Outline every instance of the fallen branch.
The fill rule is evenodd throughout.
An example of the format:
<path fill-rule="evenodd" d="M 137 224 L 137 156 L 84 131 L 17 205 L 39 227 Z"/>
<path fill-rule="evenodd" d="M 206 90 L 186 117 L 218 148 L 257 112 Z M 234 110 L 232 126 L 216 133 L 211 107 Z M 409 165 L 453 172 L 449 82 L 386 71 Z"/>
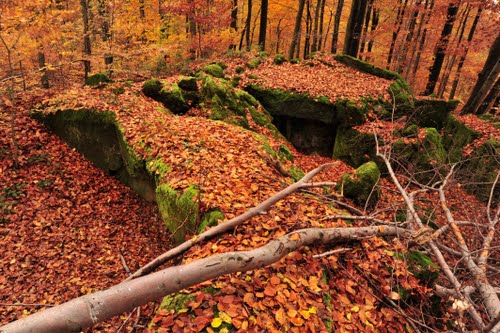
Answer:
<path fill-rule="evenodd" d="M 304 229 L 293 232 L 272 241 L 263 246 L 249 251 L 229 252 L 194 261 L 183 265 L 170 267 L 160 271 L 128 281 L 123 282 L 108 289 L 80 297 L 46 310 L 34 314 L 0 327 L 0 332 L 5 333 L 28 332 L 79 332 L 83 329 L 108 319 L 116 315 L 130 311 L 138 306 L 158 299 L 167 295 L 211 279 L 227 274 L 252 270 L 267 266 L 279 260 L 291 252 L 295 251 L 303 246 L 323 244 L 342 243 L 378 236 L 392 236 L 401 235 L 407 237 L 411 235 L 408 230 L 391 226 L 373 226 L 354 228 L 331 228 L 327 229 L 317 228 Z"/>
<path fill-rule="evenodd" d="M 320 166 L 309 172 L 301 179 L 297 182 L 280 191 L 258 205 L 248 210 L 244 213 L 228 221 L 218 225 L 196 236 L 159 256 L 138 270 L 127 278 L 126 281 L 148 274 L 169 260 L 174 258 L 186 251 L 194 245 L 202 242 L 223 233 L 233 229 L 237 226 L 254 217 L 263 214 L 277 202 L 300 189 L 307 187 L 315 187 L 308 183 L 314 176 L 326 168 L 335 165 L 332 163 L 328 163 Z"/>

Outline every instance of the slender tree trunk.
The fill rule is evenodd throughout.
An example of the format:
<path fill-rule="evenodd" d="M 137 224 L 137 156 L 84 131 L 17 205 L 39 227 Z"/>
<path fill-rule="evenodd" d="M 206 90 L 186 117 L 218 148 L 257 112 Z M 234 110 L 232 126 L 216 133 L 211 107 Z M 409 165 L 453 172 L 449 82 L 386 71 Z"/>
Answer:
<path fill-rule="evenodd" d="M 467 102 L 463 108 L 461 113 L 476 113 L 497 79 L 500 71 L 500 34 L 498 34 L 489 52 L 488 57 L 482 70 L 479 74 L 477 81 L 473 89 Z"/>
<path fill-rule="evenodd" d="M 318 39 L 317 50 L 321 50 L 320 51 L 324 48 L 322 46 L 323 44 L 323 37 L 324 21 L 324 17 L 326 0 L 322 0 L 321 3 L 320 15 L 319 30 L 318 35 L 319 33 Z"/>
<path fill-rule="evenodd" d="M 261 3 L 260 23 L 259 40 L 259 47 L 261 51 L 264 51 L 265 49 L 266 36 L 267 28 L 268 7 L 268 0 L 262 0 Z"/>
<path fill-rule="evenodd" d="M 452 1 L 448 7 L 447 14 L 447 18 L 440 37 L 436 47 L 435 59 L 433 65 L 430 70 L 429 76 L 426 88 L 422 95 L 431 95 L 434 91 L 437 81 L 439 77 L 448 46 L 450 34 L 451 34 L 456 18 L 459 6 L 459 3 Z"/>
<path fill-rule="evenodd" d="M 359 50 L 361 33 L 366 12 L 368 0 L 353 0 L 350 14 L 347 26 L 343 52 L 353 57 L 357 57 Z"/>
<path fill-rule="evenodd" d="M 374 8 L 372 19 L 371 34 L 368 44 L 367 50 L 367 54 L 365 58 L 366 62 L 373 62 L 374 59 L 372 59 L 371 55 L 374 43 L 374 33 L 376 30 L 378 26 L 380 9 Z"/>
<path fill-rule="evenodd" d="M 455 47 L 455 52 L 453 52 L 453 55 L 449 56 L 446 63 L 444 72 L 439 85 L 438 90 L 438 97 L 443 99 L 444 92 L 448 83 L 449 77 L 456 60 L 457 52 L 462 44 L 462 40 L 467 23 L 470 11 L 471 6 L 468 2 L 465 10 L 464 15 L 460 23 L 459 28 L 457 32 L 459 37 L 454 41 Z"/>
<path fill-rule="evenodd" d="M 423 0 L 417 0 L 415 5 L 411 13 L 409 21 L 405 30 L 406 37 L 404 37 L 398 50 L 396 57 L 396 62 L 394 67 L 396 72 L 400 73 L 405 66 L 405 62 L 407 55 L 407 53 L 413 39 L 415 30 L 416 23 L 419 13 L 419 9 Z"/>
<path fill-rule="evenodd" d="M 334 22 L 333 32 L 332 36 L 332 40 L 331 53 L 335 54 L 336 52 L 337 54 L 339 29 L 341 18 L 343 8 L 344 0 L 338 0 L 336 12 Z"/>
<path fill-rule="evenodd" d="M 108 71 L 108 76 L 112 74 L 113 55 L 111 53 L 111 46 L 112 38 L 111 33 L 110 14 L 105 2 L 105 0 L 98 0 L 98 13 L 102 20 L 101 27 L 101 38 L 104 44 L 107 44 L 108 52 L 105 53 L 104 58 L 104 62 Z"/>
<path fill-rule="evenodd" d="M 399 0 L 398 10 L 396 20 L 396 28 L 393 32 L 392 34 L 392 38 L 388 55 L 387 64 L 387 69 L 390 69 L 391 64 L 397 39 L 402 25 L 407 3 L 408 0 Z"/>
<path fill-rule="evenodd" d="M 300 35 L 302 19 L 305 2 L 305 0 L 299 0 L 299 6 L 297 14 L 296 19 L 295 25 L 289 52 L 289 60 L 293 59 L 296 51 L 297 45 L 299 43 L 300 39 Z"/>
<path fill-rule="evenodd" d="M 238 11 L 238 0 L 233 0 L 232 3 L 231 13 L 231 17 L 230 28 L 235 29 L 233 30 L 237 31 L 237 27 Z"/>
<path fill-rule="evenodd" d="M 422 12 L 418 26 L 417 33 L 410 48 L 410 58 L 405 70 L 405 79 L 408 81 L 412 68 L 413 64 L 415 60 L 416 52 L 422 32 L 422 30 L 428 11 L 429 4 L 429 0 L 425 0 L 424 9 Z"/>
<path fill-rule="evenodd" d="M 360 53 L 363 54 L 365 49 L 368 30 L 372 13 L 373 5 L 374 0 L 369 0 L 367 13 L 366 13 L 364 26 L 363 31 L 361 44 Z"/>
<path fill-rule="evenodd" d="M 142 20 L 145 19 L 146 15 L 145 14 L 145 0 L 139 0 L 139 16 Z"/>
<path fill-rule="evenodd" d="M 252 0 L 248 0 L 247 3 L 247 18 L 245 30 L 246 36 L 246 50 L 249 51 L 251 50 L 251 40 L 250 36 L 251 30 L 252 7 Z"/>
<path fill-rule="evenodd" d="M 413 82 L 415 78 L 419 65 L 422 53 L 424 49 L 426 40 L 427 32 L 427 26 L 429 22 L 434 5 L 434 0 L 430 0 L 430 6 L 425 19 L 424 25 L 425 27 L 422 34 L 418 48 L 415 60 L 415 63 L 412 71 L 412 75 L 409 79 L 410 82 Z"/>
<path fill-rule="evenodd" d="M 493 87 L 483 101 L 479 107 L 477 111 L 477 114 L 484 114 L 491 110 L 495 103 L 497 103 L 500 96 L 500 76 L 496 81 Z"/>
<path fill-rule="evenodd" d="M 455 95 L 460 77 L 461 71 L 463 66 L 469 49 L 475 33 L 476 28 L 478 24 L 483 8 L 480 5 L 477 12 L 469 33 L 467 40 L 467 43 L 463 52 L 459 60 L 457 67 L 455 78 L 453 82 L 449 97 L 452 100 L 455 96 Z"/>
<path fill-rule="evenodd" d="M 304 44 L 303 57 L 305 60 L 310 52 L 310 46 L 312 27 L 312 19 L 310 7 L 310 1 L 312 0 L 306 0 L 306 35 L 304 40 Z"/>
<path fill-rule="evenodd" d="M 41 84 L 42 88 L 47 89 L 51 88 L 50 87 L 49 80 L 47 73 L 46 66 L 45 54 L 43 51 L 39 51 L 38 54 L 38 61 L 39 69 L 40 67 L 42 73 L 41 80 Z"/>
<path fill-rule="evenodd" d="M 318 36 L 319 20 L 320 12 L 321 8 L 322 0 L 317 0 L 315 11 L 315 14 L 313 28 L 313 40 L 311 48 L 311 51 L 314 52 L 318 50 Z"/>
<path fill-rule="evenodd" d="M 87 58 L 83 61 L 85 74 L 83 75 L 86 81 L 91 70 L 91 65 L 89 57 L 91 56 L 91 45 L 89 25 L 89 4 L 90 0 L 80 0 L 81 9 L 82 13 L 83 27 L 83 52 Z"/>
<path fill-rule="evenodd" d="M 325 49 L 328 41 L 327 35 L 328 36 L 330 32 L 331 26 L 333 19 L 333 10 L 330 9 L 330 13 L 327 26 L 326 31 L 324 35 L 323 41 L 323 45 L 322 48 Z M 324 3 L 326 3 L 326 0 L 325 1 Z"/>

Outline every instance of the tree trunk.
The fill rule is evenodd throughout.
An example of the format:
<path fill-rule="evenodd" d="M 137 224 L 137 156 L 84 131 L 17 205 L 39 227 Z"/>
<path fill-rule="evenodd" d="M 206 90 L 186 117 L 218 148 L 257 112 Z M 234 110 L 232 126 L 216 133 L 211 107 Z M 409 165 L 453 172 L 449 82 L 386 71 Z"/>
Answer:
<path fill-rule="evenodd" d="M 46 65 L 45 54 L 43 51 L 39 51 L 38 54 L 38 66 L 42 73 L 41 80 L 41 84 L 42 88 L 46 89 L 50 89 L 49 80 L 47 73 Z"/>
<path fill-rule="evenodd" d="M 261 51 L 264 51 L 265 49 L 266 36 L 267 28 L 268 7 L 268 0 L 262 0 L 261 3 L 260 23 L 259 40 L 259 47 Z"/>
<path fill-rule="evenodd" d="M 423 0 L 417 0 L 415 6 L 411 12 L 410 19 L 405 30 L 406 37 L 403 40 L 399 48 L 397 53 L 395 67 L 395 71 L 399 73 L 405 68 L 404 62 L 406 61 L 408 49 L 409 49 L 414 36 L 414 34 L 416 23 L 419 13 L 419 9 Z"/>
<path fill-rule="evenodd" d="M 455 95 L 460 77 L 461 71 L 465 61 L 467 55 L 477 27 L 483 9 L 480 5 L 477 12 L 469 33 L 467 40 L 467 43 L 458 63 L 455 78 L 452 84 L 452 87 L 450 92 L 449 99 L 453 99 Z"/>
<path fill-rule="evenodd" d="M 359 50 L 361 33 L 366 12 L 368 0 L 353 0 L 350 14 L 347 26 L 343 52 L 353 57 L 357 57 Z"/>
<path fill-rule="evenodd" d="M 311 51 L 314 52 L 318 50 L 318 36 L 319 20 L 321 8 L 322 0 L 317 0 L 315 11 L 315 14 L 313 28 L 313 40 L 311 48 Z"/>
<path fill-rule="evenodd" d="M 471 6 L 468 2 L 462 19 L 457 32 L 458 38 L 455 34 L 455 39 L 452 44 L 455 44 L 455 50 L 451 56 L 449 54 L 447 61 L 445 65 L 445 69 L 440 82 L 438 89 L 438 94 L 437 94 L 439 98 L 443 98 L 444 92 L 448 83 L 449 77 L 456 60 L 458 50 L 462 44 L 462 40 L 467 23 L 470 12 Z"/>
<path fill-rule="evenodd" d="M 336 52 L 337 54 L 338 41 L 339 29 L 341 18 L 343 8 L 344 0 L 338 0 L 334 23 L 332 38 L 331 53 L 335 54 Z"/>
<path fill-rule="evenodd" d="M 302 19 L 305 2 L 305 0 L 299 0 L 299 6 L 296 18 L 296 20 L 293 34 L 289 52 L 289 60 L 293 59 L 295 54 L 297 45 L 299 40 L 300 40 L 300 35 Z"/>
<path fill-rule="evenodd" d="M 233 0 L 232 3 L 231 13 L 231 17 L 230 28 L 235 29 L 233 30 L 237 31 L 237 27 L 238 9 L 238 0 Z"/>
<path fill-rule="evenodd" d="M 498 34 L 489 52 L 488 57 L 482 70 L 478 75 L 478 79 L 473 89 L 467 102 L 463 108 L 462 113 L 476 113 L 484 100 L 496 81 L 500 70 L 500 34 Z"/>
<path fill-rule="evenodd" d="M 321 50 L 320 51 L 324 48 L 322 47 L 323 41 L 323 37 L 324 21 L 324 17 L 326 0 L 322 0 L 321 2 L 320 19 L 319 26 L 319 30 L 318 35 L 319 33 L 318 39 L 317 50 Z"/>
<path fill-rule="evenodd" d="M 251 40 L 250 36 L 251 30 L 252 7 L 252 0 L 248 0 L 247 3 L 247 18 L 245 30 L 246 36 L 246 50 L 249 51 L 251 50 Z"/>
<path fill-rule="evenodd" d="M 139 0 L 139 17 L 143 20 L 144 20 L 146 15 L 145 14 L 145 3 L 144 1 L 146 0 Z"/>
<path fill-rule="evenodd" d="M 113 63 L 113 56 L 111 53 L 111 44 L 112 40 L 111 31 L 111 27 L 109 15 L 109 11 L 106 5 L 105 0 L 98 0 L 98 13 L 100 16 L 102 21 L 101 26 L 101 38 L 104 43 L 108 43 L 108 52 L 105 53 L 104 58 L 104 62 L 108 71 L 108 75 L 111 76 L 112 72 L 111 67 Z"/>
<path fill-rule="evenodd" d="M 392 226 L 373 226 L 354 228 L 314 228 L 298 230 L 276 239 L 263 246 L 250 251 L 230 252 L 212 256 L 182 265 L 167 268 L 161 271 L 121 283 L 105 290 L 83 296 L 26 317 L 6 325 L 0 328 L 2 333 L 32 332 L 46 333 L 51 332 L 79 332 L 84 328 L 90 327 L 114 316 L 132 310 L 136 307 L 159 299 L 167 295 L 223 275 L 257 269 L 271 264 L 303 246 L 345 242 L 379 236 L 410 236 L 408 230 Z"/>
<path fill-rule="evenodd" d="M 427 32 L 427 27 L 423 30 L 422 36 L 419 43 L 414 66 L 412 71 L 412 75 L 409 79 L 410 82 L 414 82 L 413 81 L 416 75 L 417 70 L 418 70 L 421 57 L 422 53 L 424 49 L 426 40 Z M 428 25 L 434 5 L 434 0 L 430 0 L 430 4 L 429 9 L 426 13 L 426 18 L 424 23 L 424 27 Z"/>
<path fill-rule="evenodd" d="M 360 53 L 362 57 L 363 54 L 365 49 L 368 30 L 370 23 L 373 7 L 373 0 L 369 0 L 367 13 L 366 13 L 363 31 L 361 44 L 360 49 Z"/>
<path fill-rule="evenodd" d="M 368 44 L 367 50 L 367 54 L 365 58 L 366 62 L 373 62 L 374 60 L 371 56 L 372 51 L 374 43 L 374 33 L 376 30 L 378 26 L 379 21 L 380 9 L 374 8 L 372 19 L 371 34 Z"/>
<path fill-rule="evenodd" d="M 412 69 L 413 64 L 415 60 L 416 52 L 422 32 L 422 30 L 424 23 L 426 19 L 427 11 L 428 13 L 429 0 L 425 0 L 424 9 L 422 12 L 420 20 L 418 26 L 417 33 L 410 48 L 410 59 L 406 67 L 405 72 L 405 80 L 409 81 L 408 80 Z"/>
<path fill-rule="evenodd" d="M 312 0 L 306 0 L 306 35 L 304 40 L 304 44 L 303 57 L 305 60 L 310 52 L 310 46 L 312 27 L 312 19 L 310 7 L 310 1 Z"/>
<path fill-rule="evenodd" d="M 423 94 L 427 96 L 433 94 L 437 81 L 439 77 L 448 46 L 449 40 L 456 18 L 459 6 L 459 3 L 452 1 L 448 7 L 447 14 L 447 18 L 440 37 L 438 42 L 436 46 L 436 50 L 434 62 L 432 67 L 431 67 L 427 85 Z"/>
<path fill-rule="evenodd" d="M 477 111 L 477 114 L 484 114 L 490 111 L 497 102 L 498 104 L 498 100 L 500 96 L 500 78 L 497 78 L 497 80 L 493 87 L 483 101 L 479 107 Z"/>
<path fill-rule="evenodd" d="M 392 34 L 392 38 L 388 55 L 387 64 L 387 69 L 390 69 L 391 64 L 397 39 L 402 25 L 407 3 L 408 0 L 400 0 L 399 2 L 397 15 L 396 20 L 396 28 L 393 32 Z"/>
<path fill-rule="evenodd" d="M 90 0 L 80 0 L 81 9 L 82 13 L 83 29 L 83 52 L 86 58 L 83 62 L 84 66 L 84 72 L 85 70 L 84 77 L 86 81 L 91 70 L 91 65 L 89 57 L 91 56 L 91 44 L 89 26 L 89 4 Z"/>

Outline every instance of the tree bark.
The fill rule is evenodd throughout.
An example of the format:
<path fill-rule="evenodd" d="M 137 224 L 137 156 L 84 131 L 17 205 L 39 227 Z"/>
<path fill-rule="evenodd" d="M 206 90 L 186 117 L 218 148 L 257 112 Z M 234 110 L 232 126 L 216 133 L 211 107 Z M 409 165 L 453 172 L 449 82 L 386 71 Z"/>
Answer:
<path fill-rule="evenodd" d="M 500 95 L 500 78 L 498 78 L 492 89 L 490 91 L 481 104 L 478 109 L 477 114 L 484 114 L 490 111 L 498 102 Z"/>
<path fill-rule="evenodd" d="M 325 10 L 326 0 L 322 0 L 321 3 L 320 18 L 318 35 L 318 39 L 317 50 L 322 50 L 323 38 L 324 20 L 324 16 Z"/>
<path fill-rule="evenodd" d="M 259 47 L 261 51 L 264 51 L 265 49 L 266 38 L 267 28 L 268 6 L 268 0 L 262 0 L 261 3 L 260 23 L 259 38 Z"/>
<path fill-rule="evenodd" d="M 0 328 L 1 333 L 34 332 L 44 333 L 55 332 L 79 332 L 84 328 L 90 327 L 114 316 L 131 310 L 138 306 L 158 299 L 167 295 L 222 275 L 257 269 L 271 264 L 303 246 L 323 244 L 348 242 L 378 236 L 410 236 L 409 232 L 405 229 L 389 226 L 373 226 L 354 228 L 334 228 L 326 229 L 318 228 L 304 229 L 293 232 L 272 241 L 265 245 L 250 251 L 229 252 L 194 261 L 180 266 L 170 267 L 155 273 L 119 284 L 105 290 L 83 296 L 62 304 L 34 314 L 6 325 Z"/>
<path fill-rule="evenodd" d="M 445 69 L 438 88 L 438 94 L 437 94 L 439 98 L 443 98 L 444 93 L 452 70 L 456 60 L 458 50 L 462 44 L 463 37 L 467 23 L 471 7 L 470 3 L 468 3 L 465 10 L 463 17 L 461 21 L 457 33 L 459 37 L 455 36 L 455 40 L 453 42 L 455 45 L 455 50 L 452 55 L 449 55 L 445 66 Z"/>
<path fill-rule="evenodd" d="M 418 70 L 421 57 L 422 53 L 424 49 L 426 40 L 427 32 L 427 26 L 423 31 L 422 36 L 420 40 L 417 52 L 413 69 L 412 68 L 411 79 L 409 76 L 409 81 L 412 83 L 416 75 L 417 70 Z M 428 10 L 426 13 L 426 18 L 424 24 L 426 26 L 428 25 L 434 5 L 434 0 L 430 0 L 430 5 Z"/>
<path fill-rule="evenodd" d="M 449 99 L 453 99 L 455 96 L 462 69 L 472 41 L 482 12 L 484 7 L 479 6 L 474 20 L 468 35 L 467 43 L 458 63 L 454 81 L 453 80 L 452 87 L 450 93 Z"/>
<path fill-rule="evenodd" d="M 350 14 L 346 30 L 346 34 L 344 44 L 343 52 L 353 57 L 358 57 L 360 42 L 361 33 L 366 12 L 368 0 L 353 0 Z"/>
<path fill-rule="evenodd" d="M 405 78 L 408 82 L 411 73 L 413 64 L 415 60 L 416 52 L 419 42 L 420 38 L 422 34 L 422 30 L 428 11 L 429 4 L 429 0 L 425 0 L 424 9 L 422 12 L 420 20 L 418 26 L 417 33 L 415 37 L 411 47 L 410 48 L 410 59 L 406 67 L 405 74 Z"/>
<path fill-rule="evenodd" d="M 252 0 L 248 0 L 247 3 L 247 18 L 245 30 L 246 38 L 245 36 L 246 44 L 246 50 L 249 51 L 251 50 L 251 43 L 250 32 L 251 28 L 252 8 Z"/>
<path fill-rule="evenodd" d="M 431 67 L 427 85 L 423 94 L 427 96 L 433 93 L 438 80 L 446 53 L 449 41 L 450 36 L 456 19 L 459 6 L 459 2 L 451 1 L 448 7 L 447 14 L 447 18 L 440 37 L 438 42 L 436 46 L 436 50 L 434 62 L 432 67 Z"/>
<path fill-rule="evenodd" d="M 405 36 L 400 44 L 396 57 L 396 61 L 394 67 L 396 72 L 400 73 L 405 66 L 404 62 L 406 61 L 407 53 L 413 39 L 420 6 L 421 6 L 422 0 L 417 0 L 415 6 L 411 12 L 409 21 L 405 29 Z"/>
<path fill-rule="evenodd" d="M 332 38 L 331 53 L 335 54 L 336 52 L 337 54 L 338 41 L 339 29 L 341 18 L 343 8 L 344 0 L 338 0 L 336 12 L 334 21 L 334 25 L 333 29 Z"/>
<path fill-rule="evenodd" d="M 293 34 L 289 52 L 289 60 L 293 59 L 295 54 L 297 45 L 299 40 L 300 40 L 300 35 L 302 19 L 305 2 L 305 0 L 299 0 L 299 6 L 296 18 L 296 20 Z"/>
<path fill-rule="evenodd" d="M 319 25 L 320 13 L 323 0 L 317 0 L 315 11 L 315 14 L 313 28 L 313 40 L 311 48 L 311 52 L 314 52 L 318 50 L 318 33 Z"/>
<path fill-rule="evenodd" d="M 387 62 L 387 69 L 390 69 L 391 64 L 397 39 L 402 25 L 407 3 L 408 0 L 400 0 L 399 2 L 397 15 L 396 20 L 396 28 L 393 32 L 392 34 L 392 38 L 388 55 Z"/>
<path fill-rule="evenodd" d="M 361 44 L 360 49 L 360 53 L 363 54 L 365 49 L 368 30 L 373 9 L 373 0 L 369 0 L 367 13 L 366 13 L 363 31 Z"/>
<path fill-rule="evenodd" d="M 304 44 L 303 57 L 305 60 L 310 52 L 310 46 L 312 27 L 312 19 L 310 7 L 310 1 L 312 0 L 306 0 L 306 33 L 304 41 Z"/>
<path fill-rule="evenodd" d="M 371 56 L 372 51 L 374 43 L 374 33 L 376 30 L 378 26 L 379 21 L 380 9 L 374 8 L 372 19 L 371 31 L 371 35 L 368 43 L 367 52 L 365 59 L 368 62 L 373 62 L 374 60 Z"/>
<path fill-rule="evenodd" d="M 238 0 L 233 0 L 232 3 L 231 13 L 231 17 L 230 28 L 235 29 L 233 30 L 237 31 L 237 27 L 238 9 Z"/>
<path fill-rule="evenodd" d="M 41 52 L 38 52 L 38 65 L 42 73 L 41 80 L 41 84 L 42 88 L 47 89 L 51 88 L 50 87 L 49 80 L 47 73 L 46 65 L 45 54 L 43 51 L 39 51 Z"/>
<path fill-rule="evenodd" d="M 478 75 L 478 79 L 473 89 L 467 102 L 463 108 L 462 113 L 476 113 L 485 98 L 496 81 L 500 70 L 500 34 L 498 34 L 489 52 L 488 57 L 482 70 Z"/>
<path fill-rule="evenodd" d="M 89 25 L 89 4 L 90 0 L 80 0 L 80 4 L 81 8 L 83 25 L 83 52 L 87 58 L 83 60 L 84 68 L 84 72 L 85 70 L 84 77 L 86 81 L 91 70 L 91 63 L 89 58 L 91 55 L 91 45 Z"/>

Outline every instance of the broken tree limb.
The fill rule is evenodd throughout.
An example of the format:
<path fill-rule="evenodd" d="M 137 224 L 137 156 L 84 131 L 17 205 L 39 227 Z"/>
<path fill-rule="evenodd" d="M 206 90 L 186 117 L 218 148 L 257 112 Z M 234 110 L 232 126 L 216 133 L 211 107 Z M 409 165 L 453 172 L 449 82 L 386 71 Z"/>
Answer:
<path fill-rule="evenodd" d="M 272 241 L 263 246 L 249 251 L 229 252 L 194 261 L 183 265 L 170 267 L 154 273 L 131 280 L 123 282 L 108 289 L 83 296 L 0 327 L 0 333 L 36 332 L 40 333 L 59 332 L 79 332 L 84 328 L 89 327 L 122 313 L 130 311 L 138 306 L 158 299 L 164 296 L 211 279 L 227 274 L 257 269 L 271 264 L 303 246 L 310 245 L 341 243 L 379 236 L 410 236 L 409 230 L 390 226 L 374 226 L 354 228 L 312 228 L 295 231 Z"/>
<path fill-rule="evenodd" d="M 387 168 L 390 178 L 397 188 L 403 198 L 407 208 L 407 220 L 415 221 L 418 228 L 423 228 L 424 225 L 416 210 L 413 202 L 416 192 L 409 195 L 399 181 L 387 155 L 379 150 L 380 148 L 377 136 L 375 132 L 374 135 L 376 146 L 376 155 L 382 159 Z M 435 258 L 449 282 L 450 282 L 456 292 L 464 302 L 473 305 L 473 301 L 468 296 L 461 293 L 462 288 L 462 284 L 455 275 L 437 245 L 433 240 L 429 240 L 427 244 L 430 246 Z M 481 316 L 474 306 L 469 306 L 467 310 L 469 314 L 479 329 L 483 330 L 485 326 Z"/>
<path fill-rule="evenodd" d="M 303 178 L 270 197 L 258 205 L 248 210 L 244 213 L 228 221 L 218 225 L 188 240 L 176 247 L 162 254 L 138 270 L 127 278 L 126 281 L 148 274 L 169 260 L 183 253 L 196 244 L 200 243 L 213 237 L 233 229 L 237 226 L 241 224 L 255 216 L 263 214 L 277 202 L 283 199 L 289 195 L 305 187 L 311 187 L 308 183 L 314 176 L 326 168 L 334 165 L 334 163 L 328 163 L 320 166 L 307 173 Z"/>

